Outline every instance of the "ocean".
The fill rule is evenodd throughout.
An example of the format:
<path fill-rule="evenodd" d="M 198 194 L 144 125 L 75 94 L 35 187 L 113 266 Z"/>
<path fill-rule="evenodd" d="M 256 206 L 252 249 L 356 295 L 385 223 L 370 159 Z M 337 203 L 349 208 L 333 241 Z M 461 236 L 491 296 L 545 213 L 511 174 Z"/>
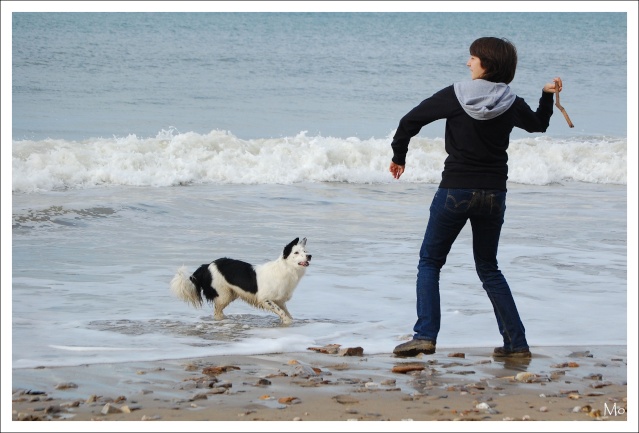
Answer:
<path fill-rule="evenodd" d="M 535 108 L 544 84 L 559 75 L 565 84 L 560 100 L 576 127 L 570 128 L 557 109 L 545 134 L 514 131 L 509 151 L 508 208 L 499 251 L 499 263 L 512 289 L 533 351 L 535 346 L 626 345 L 636 326 L 635 249 L 635 166 L 628 172 L 628 160 L 636 161 L 636 118 L 629 93 L 629 56 L 636 58 L 636 46 L 628 46 L 629 20 L 625 12 L 559 12 L 249 13 L 215 12 L 156 13 L 20 12 L 11 15 L 11 136 L 3 108 L 2 302 L 3 356 L 14 369 L 131 361 L 147 361 L 227 354 L 258 354 L 306 351 L 308 347 L 329 344 L 363 347 L 365 354 L 388 353 L 411 334 L 415 318 L 415 280 L 419 249 L 445 158 L 442 121 L 426 126 L 410 144 L 405 175 L 398 182 L 390 176 L 391 139 L 400 118 L 425 98 L 456 81 L 468 80 L 468 47 L 475 38 L 486 35 L 505 36 L 517 45 L 520 61 L 512 89 Z M 276 258 L 288 241 L 307 236 L 312 262 L 288 306 L 296 321 L 284 328 L 276 316 L 238 301 L 227 307 L 225 321 L 214 322 L 210 306 L 197 311 L 171 294 L 168 284 L 180 265 L 192 269 L 225 255 L 258 264 Z M 437 347 L 494 347 L 502 343 L 491 306 L 474 270 L 469 225 L 461 233 L 441 274 L 442 326 Z M 7 41 L 3 36 L 3 73 Z"/>

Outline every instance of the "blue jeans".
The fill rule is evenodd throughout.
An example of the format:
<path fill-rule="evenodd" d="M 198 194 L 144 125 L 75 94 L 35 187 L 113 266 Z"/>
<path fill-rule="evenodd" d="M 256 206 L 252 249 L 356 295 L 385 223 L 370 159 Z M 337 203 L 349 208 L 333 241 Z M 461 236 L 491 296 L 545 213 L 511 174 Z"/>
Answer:
<path fill-rule="evenodd" d="M 528 348 L 524 329 L 508 284 L 498 267 L 497 254 L 501 228 L 504 221 L 506 195 L 506 191 L 474 189 L 447 189 L 439 188 L 434 196 L 430 209 L 430 215 L 420 252 L 416 285 L 417 299 L 417 321 L 414 327 L 414 338 L 430 340 L 436 342 L 440 327 L 441 318 L 439 284 L 441 270 L 453 244 L 468 219 L 471 223 L 473 240 L 473 252 L 476 271 L 492 304 L 505 349 L 514 350 Z"/>

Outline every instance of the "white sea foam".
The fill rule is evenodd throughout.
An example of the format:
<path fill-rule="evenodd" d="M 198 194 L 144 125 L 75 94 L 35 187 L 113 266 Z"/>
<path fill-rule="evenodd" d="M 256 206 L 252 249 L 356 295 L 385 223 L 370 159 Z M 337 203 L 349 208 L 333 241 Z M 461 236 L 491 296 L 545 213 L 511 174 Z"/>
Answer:
<path fill-rule="evenodd" d="M 92 139 L 83 141 L 49 140 L 34 141 L 24 140 L 13 142 L 13 193 L 89 188 L 99 186 L 149 186 L 156 187 L 191 184 L 287 184 L 307 182 L 386 183 L 392 180 L 387 170 L 392 153 L 390 146 L 391 137 L 363 139 L 308 136 L 304 131 L 293 137 L 242 140 L 225 131 L 214 130 L 207 134 L 177 133 L 172 130 L 163 130 L 154 138 L 141 138 L 134 136 Z M 510 182 L 525 184 L 545 185 L 569 180 L 605 184 L 625 184 L 627 177 L 627 139 L 589 136 L 569 139 L 543 136 L 513 140 L 509 149 Z M 439 183 L 446 155 L 443 139 L 415 137 L 411 142 L 407 159 L 407 170 L 402 181 L 418 183 Z"/>

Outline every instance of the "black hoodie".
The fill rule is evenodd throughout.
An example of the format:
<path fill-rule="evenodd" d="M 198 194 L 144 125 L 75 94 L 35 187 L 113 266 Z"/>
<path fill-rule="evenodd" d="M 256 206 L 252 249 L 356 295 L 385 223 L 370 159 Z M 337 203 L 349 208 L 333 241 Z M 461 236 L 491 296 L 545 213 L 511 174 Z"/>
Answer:
<path fill-rule="evenodd" d="M 523 99 L 510 92 L 510 87 L 502 83 L 494 83 L 479 79 L 449 86 L 421 102 L 401 119 L 391 145 L 394 153 L 392 161 L 399 165 L 405 165 L 409 142 L 412 137 L 418 134 L 422 127 L 436 120 L 446 119 L 445 134 L 445 149 L 447 153 L 440 188 L 495 189 L 505 191 L 508 176 L 507 153 L 511 131 L 515 126 L 530 132 L 545 132 L 549 124 L 553 111 L 553 93 L 542 92 L 537 110 L 533 111 Z"/>

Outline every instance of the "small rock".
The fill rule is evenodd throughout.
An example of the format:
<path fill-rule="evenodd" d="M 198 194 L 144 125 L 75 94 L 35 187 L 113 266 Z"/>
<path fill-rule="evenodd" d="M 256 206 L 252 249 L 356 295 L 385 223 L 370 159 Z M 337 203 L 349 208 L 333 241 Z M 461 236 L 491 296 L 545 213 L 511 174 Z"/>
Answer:
<path fill-rule="evenodd" d="M 101 413 L 105 415 L 108 414 L 117 413 L 121 413 L 121 410 L 118 408 L 112 405 L 110 404 L 112 403 L 106 403 L 104 407 L 102 408 Z"/>
<path fill-rule="evenodd" d="M 44 413 L 47 414 L 54 414 L 60 412 L 61 410 L 59 406 L 53 406 L 53 405 L 45 408 Z"/>
<path fill-rule="evenodd" d="M 363 356 L 363 348 L 361 347 L 353 347 L 355 348 L 350 348 L 342 349 L 338 352 L 339 356 Z"/>
<path fill-rule="evenodd" d="M 306 349 L 311 350 L 321 353 L 330 354 L 334 354 L 338 353 L 339 349 L 342 346 L 339 344 L 331 344 L 321 347 L 310 347 Z"/>
<path fill-rule="evenodd" d="M 341 404 L 352 404 L 359 403 L 359 400 L 358 400 L 353 397 L 349 395 L 338 395 L 331 398 L 335 400 L 335 401 Z"/>
<path fill-rule="evenodd" d="M 175 387 L 177 389 L 183 390 L 196 389 L 197 387 L 197 383 L 190 381 L 189 382 L 176 384 Z"/>
<path fill-rule="evenodd" d="M 594 356 L 590 353 L 591 352 L 587 350 L 585 351 L 572 352 L 572 353 L 567 356 L 569 357 L 588 357 L 592 358 Z"/>
<path fill-rule="evenodd" d="M 74 383 L 70 382 L 66 382 L 68 383 L 61 383 L 56 385 L 55 388 L 56 389 L 61 390 L 78 388 L 78 385 Z"/>
<path fill-rule="evenodd" d="M 131 413 L 136 410 L 140 410 L 141 408 L 142 407 L 138 405 L 134 405 L 128 406 L 130 405 L 123 405 L 125 406 L 121 406 L 120 409 L 123 413 Z"/>
<path fill-rule="evenodd" d="M 297 397 L 287 396 L 289 397 L 282 397 L 278 399 L 278 402 L 282 404 L 297 404 L 301 402 L 301 400 Z"/>
<path fill-rule="evenodd" d="M 196 383 L 196 388 L 211 388 L 216 386 L 216 384 L 218 381 L 216 378 L 215 380 L 211 380 L 199 381 Z"/>
<path fill-rule="evenodd" d="M 607 386 L 611 385 L 611 382 L 605 381 L 607 382 L 598 382 L 590 384 L 590 387 L 597 389 Z"/>
<path fill-rule="evenodd" d="M 17 416 L 18 421 L 39 421 L 42 419 L 38 416 L 26 413 L 20 412 Z"/>
<path fill-rule="evenodd" d="M 309 366 L 305 365 L 297 365 L 295 368 L 295 374 L 298 376 L 306 378 L 316 376 L 318 375 L 317 371 L 313 368 Z"/>
<path fill-rule="evenodd" d="M 525 372 L 520 372 L 515 375 L 515 380 L 521 382 L 530 383 L 534 381 L 537 377 L 537 375 L 533 373 Z"/>
<path fill-rule="evenodd" d="M 229 365 L 227 366 L 219 366 L 205 367 L 202 371 L 203 374 L 212 375 L 217 375 L 228 371 L 235 370 L 240 370 L 240 368 L 236 366 L 233 366 Z"/>
<path fill-rule="evenodd" d="M 215 388 L 211 388 L 207 393 L 211 395 L 222 394 L 227 392 L 228 390 L 228 388 L 222 387 L 213 387 Z"/>
<path fill-rule="evenodd" d="M 576 368 L 580 366 L 578 363 L 574 362 L 566 362 L 564 363 L 551 365 L 551 368 L 564 368 L 568 367 L 572 368 Z"/>
<path fill-rule="evenodd" d="M 413 371 L 420 371 L 425 369 L 426 368 L 424 364 L 422 363 L 408 363 L 406 364 L 402 364 L 393 366 L 391 371 L 394 373 L 402 373 L 404 374 Z"/>

